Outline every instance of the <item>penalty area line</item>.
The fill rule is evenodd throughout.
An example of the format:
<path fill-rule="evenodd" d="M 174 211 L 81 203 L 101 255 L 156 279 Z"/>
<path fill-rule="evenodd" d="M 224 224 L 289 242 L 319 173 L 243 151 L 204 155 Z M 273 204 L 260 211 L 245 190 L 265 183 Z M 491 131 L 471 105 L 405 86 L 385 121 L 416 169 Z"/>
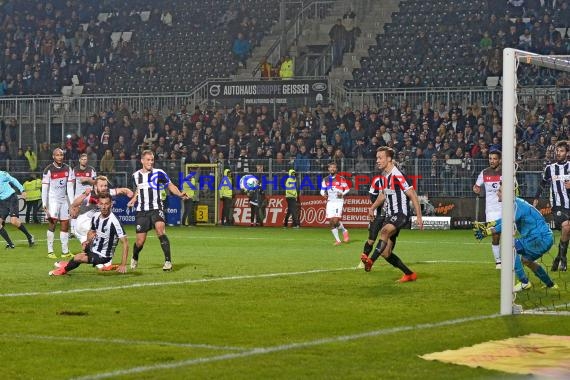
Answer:
<path fill-rule="evenodd" d="M 348 268 L 325 269 L 321 269 L 306 271 L 258 274 L 260 275 L 249 275 L 212 278 L 194 279 L 178 281 L 156 282 L 149 282 L 137 283 L 126 285 L 102 287 L 98 288 L 85 288 L 40 292 L 0 293 L 0 298 L 15 298 L 20 297 L 43 296 L 63 295 L 77 293 L 83 293 L 120 290 L 127 289 L 149 287 L 154 287 L 203 283 L 244 280 L 280 277 L 297 276 L 311 274 L 328 273 L 346 271 L 352 271 L 362 269 L 357 267 L 346 267 Z M 476 264 L 487 265 L 488 262 L 451 260 L 432 260 L 426 261 L 422 260 L 414 263 L 421 264 L 466 264 L 471 265 Z"/>
<path fill-rule="evenodd" d="M 486 315 L 462 318 L 432 323 L 428 323 L 409 326 L 403 326 L 366 332 L 357 334 L 337 336 L 310 341 L 252 349 L 247 351 L 194 359 L 185 360 L 169 363 L 141 366 L 84 376 L 73 378 L 76 380 L 94 380 L 103 379 L 120 376 L 125 376 L 157 370 L 165 370 L 191 366 L 206 363 L 219 362 L 236 359 L 306 348 L 334 343 L 347 342 L 373 337 L 383 336 L 402 332 L 415 331 L 454 325 L 471 322 L 496 318 L 502 316 L 499 314 Z"/>
<path fill-rule="evenodd" d="M 128 340 L 122 339 L 111 339 L 88 337 L 53 336 L 18 334 L 0 334 L 0 339 L 4 338 L 13 339 L 35 341 L 48 340 L 52 342 L 65 341 L 89 343 L 114 344 L 121 344 L 131 346 L 139 345 L 160 346 L 166 346 L 182 348 L 197 348 L 214 350 L 233 351 L 244 351 L 251 350 L 251 348 L 228 346 L 221 346 L 205 344 L 187 343 L 181 343 L 161 341 Z"/>
<path fill-rule="evenodd" d="M 5 293 L 0 293 L 0 298 L 18 297 L 63 295 L 77 293 L 82 293 L 108 291 L 148 287 L 154 287 L 191 284 L 216 282 L 245 280 L 293 276 L 297 276 L 311 274 L 328 273 L 344 271 L 355 270 L 354 266 L 349 268 L 320 269 L 305 271 L 273 273 L 254 275 L 233 276 L 214 278 L 210 278 L 194 279 L 177 281 L 155 282 L 149 282 L 137 283 L 126 285 L 102 287 L 98 288 L 83 288 L 75 289 L 39 292 Z"/>

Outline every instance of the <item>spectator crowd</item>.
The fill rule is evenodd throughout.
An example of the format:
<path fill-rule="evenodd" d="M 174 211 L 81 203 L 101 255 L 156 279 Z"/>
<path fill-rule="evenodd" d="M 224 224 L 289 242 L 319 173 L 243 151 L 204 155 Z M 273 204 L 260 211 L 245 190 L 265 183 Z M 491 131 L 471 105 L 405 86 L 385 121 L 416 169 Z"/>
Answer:
<path fill-rule="evenodd" d="M 270 7 L 271 11 L 263 11 L 265 16 L 261 21 L 256 16 L 262 12 L 256 5 L 256 1 L 239 3 L 223 2 L 216 6 L 199 1 L 174 0 L 166 4 L 149 1 L 130 0 L 101 2 L 86 0 L 72 0 L 26 1 L 6 0 L 0 6 L 0 40 L 3 48 L 0 57 L 0 95 L 61 95 L 62 86 L 72 86 L 74 75 L 86 92 L 93 93 L 115 92 L 143 92 L 189 90 L 209 76 L 228 76 L 259 42 L 268 26 L 275 21 L 278 7 Z M 172 77 L 174 65 L 187 71 L 186 75 Z M 188 59 L 193 65 L 186 65 Z M 237 57 L 232 58 L 232 50 Z"/>
<path fill-rule="evenodd" d="M 165 113 L 145 109 L 140 112 L 130 109 L 126 103 L 114 104 L 111 109 L 94 114 L 82 125 L 80 133 L 70 135 L 62 145 L 67 160 L 75 162 L 81 153 L 87 153 L 91 165 L 104 174 L 137 168 L 140 152 L 148 148 L 154 151 L 159 165 L 166 169 L 179 170 L 181 159 L 188 163 L 215 163 L 236 173 L 269 171 L 269 161 L 273 172 L 285 172 L 291 168 L 300 173 L 325 173 L 328 162 L 334 161 L 356 173 L 370 173 L 374 171 L 374 159 L 377 148 L 385 145 L 395 149 L 401 170 L 408 174 L 419 174 L 442 184 L 436 191 L 449 195 L 461 194 L 481 168 L 486 166 L 489 151 L 501 149 L 502 123 L 500 110 L 491 102 L 484 105 L 440 102 L 433 106 L 428 102 L 413 105 L 404 100 L 398 104 L 384 103 L 372 109 L 366 105 L 356 111 L 349 107 L 338 109 L 332 104 L 290 109 L 282 104 L 274 115 L 267 106 L 236 105 L 232 108 L 202 108 L 171 110 Z M 547 96 L 542 102 L 529 98 L 520 104 L 516 131 L 519 171 L 541 171 L 545 161 L 554 161 L 554 145 L 558 141 L 570 138 L 570 98 L 558 102 Z M 17 143 L 16 127 L 3 123 L 0 147 L 0 158 L 13 159 L 12 165 L 19 165 L 17 171 L 32 171 L 37 169 L 37 162 L 50 162 L 52 145 L 41 143 L 37 153 L 30 148 L 16 150 L 16 158 L 10 155 L 10 147 Z M 531 180 L 528 187 L 536 188 L 537 180 Z M 453 178 L 469 179 L 459 185 Z"/>

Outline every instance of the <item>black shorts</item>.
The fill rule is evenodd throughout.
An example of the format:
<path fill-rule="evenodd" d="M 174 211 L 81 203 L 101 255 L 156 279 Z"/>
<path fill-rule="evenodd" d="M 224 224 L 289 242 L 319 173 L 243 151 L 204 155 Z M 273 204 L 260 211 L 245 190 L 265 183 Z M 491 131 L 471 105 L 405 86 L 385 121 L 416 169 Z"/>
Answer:
<path fill-rule="evenodd" d="M 398 234 L 400 229 L 404 227 L 408 222 L 409 221 L 409 217 L 407 215 L 403 214 L 396 214 L 394 215 L 387 215 L 385 218 L 383 225 L 385 225 L 390 224 L 395 226 Z"/>
<path fill-rule="evenodd" d="M 386 216 L 382 215 L 383 216 L 376 217 L 369 225 L 369 233 L 368 240 L 376 240 L 382 227 L 386 224 Z M 396 232 L 390 237 L 390 241 L 393 243 L 392 248 L 393 250 L 396 245 L 397 238 L 401 228 L 397 228 Z M 393 223 L 388 223 L 391 224 Z"/>
<path fill-rule="evenodd" d="M 0 200 L 0 218 L 5 220 L 7 216 L 15 217 L 19 217 L 19 199 L 15 193 L 9 197 L 5 200 Z"/>
<path fill-rule="evenodd" d="M 113 257 L 110 257 L 102 256 L 98 254 L 91 251 L 89 245 L 85 250 L 85 254 L 87 255 L 88 259 L 88 263 L 93 265 L 94 266 L 101 264 L 105 264 L 111 261 Z"/>
<path fill-rule="evenodd" d="M 555 224 L 555 229 L 561 230 L 561 225 L 566 221 L 570 220 L 570 209 L 566 209 L 562 207 L 558 206 L 554 206 L 556 207 L 552 207 L 552 211 L 553 220 Z"/>
<path fill-rule="evenodd" d="M 149 211 L 137 211 L 135 220 L 136 226 L 136 233 L 145 233 L 153 229 L 157 222 L 165 222 L 165 215 L 163 210 L 151 210 Z"/>
<path fill-rule="evenodd" d="M 375 241 L 383 225 L 385 217 L 384 215 L 378 215 L 369 223 L 368 232 L 369 230 L 368 240 L 371 240 Z"/>

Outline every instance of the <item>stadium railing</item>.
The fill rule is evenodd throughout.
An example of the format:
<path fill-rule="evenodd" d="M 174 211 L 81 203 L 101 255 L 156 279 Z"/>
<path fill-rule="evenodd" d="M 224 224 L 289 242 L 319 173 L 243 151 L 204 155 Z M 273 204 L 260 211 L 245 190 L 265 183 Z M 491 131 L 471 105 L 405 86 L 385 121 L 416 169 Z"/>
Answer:
<path fill-rule="evenodd" d="M 446 162 L 440 159 L 433 166 L 431 160 L 413 158 L 400 161 L 397 165 L 410 183 L 415 185 L 418 194 L 430 197 L 448 197 L 452 198 L 475 197 L 472 188 L 480 172 L 489 165 L 486 159 L 451 159 Z M 284 194 L 284 176 L 288 175 L 289 169 L 296 169 L 299 186 L 304 182 L 301 192 L 305 195 L 318 195 L 320 190 L 319 185 L 328 174 L 327 166 L 331 159 L 308 159 L 300 163 L 295 159 L 287 159 L 280 161 L 273 159 L 250 159 L 247 166 L 249 171 L 244 171 L 244 165 L 239 165 L 237 160 L 218 161 L 220 173 L 226 168 L 230 168 L 236 177 L 251 174 L 258 176 L 267 184 L 265 192 L 269 195 Z M 353 194 L 366 195 L 369 190 L 371 179 L 378 175 L 374 159 L 364 159 L 343 158 L 334 160 L 338 165 L 338 171 L 353 183 Z M 544 159 L 534 160 L 521 161 L 517 175 L 520 195 L 526 198 L 533 198 L 538 188 L 545 163 Z M 116 171 L 111 173 L 99 172 L 97 162 L 94 166 L 98 173 L 108 176 L 113 186 L 120 187 L 131 187 L 130 175 L 140 168 L 140 160 L 136 160 L 115 160 Z M 155 166 L 164 170 L 176 185 L 185 175 L 185 160 L 157 160 Z M 6 170 L 22 182 L 28 179 L 32 172 L 24 161 L 5 160 L 0 162 L 0 170 Z M 38 162 L 38 167 L 35 173 L 41 175 L 41 171 L 52 161 Z M 75 166 L 77 161 L 69 161 L 70 166 Z M 270 185 L 276 181 L 277 186 Z"/>

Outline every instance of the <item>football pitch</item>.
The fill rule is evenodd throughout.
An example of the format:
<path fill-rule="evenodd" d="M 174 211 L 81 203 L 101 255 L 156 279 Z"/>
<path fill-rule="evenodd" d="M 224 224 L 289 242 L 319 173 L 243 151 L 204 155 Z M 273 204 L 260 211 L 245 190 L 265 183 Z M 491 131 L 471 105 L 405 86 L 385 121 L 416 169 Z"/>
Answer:
<path fill-rule="evenodd" d="M 405 379 L 458 379 L 523 378 L 495 371 L 423 360 L 418 356 L 531 333 L 569 336 L 570 317 L 561 314 L 498 316 L 500 271 L 495 270 L 489 241 L 477 242 L 469 231 L 402 231 L 395 250 L 405 263 L 418 273 L 417 282 L 396 284 L 402 273 L 380 259 L 369 274 L 357 268 L 367 230 L 350 229 L 351 242 L 335 248 L 329 229 L 302 229 L 196 227 L 168 227 L 174 266 L 173 272 L 162 272 L 163 256 L 157 239 L 151 234 L 140 257 L 138 270 L 123 274 L 98 271 L 87 264 L 62 277 L 48 277 L 54 261 L 46 257 L 45 226 L 30 226 L 38 242 L 32 249 L 22 240 L 17 240 L 17 250 L 1 250 L 0 283 L 0 360 L 4 379 L 96 379 L 113 378 L 136 379 Z M 517 297 L 525 309 L 548 307 L 568 312 L 570 299 L 569 273 L 550 273 L 561 291 L 544 291 L 534 274 L 528 274 L 535 287 Z M 10 226 L 6 227 L 12 238 L 22 239 L 21 233 Z M 543 260 L 548 270 L 557 245 Z M 127 227 L 131 249 L 134 229 Z M 71 240 L 72 251 L 78 251 L 78 240 Z M 120 244 L 114 262 L 120 261 Z"/>

